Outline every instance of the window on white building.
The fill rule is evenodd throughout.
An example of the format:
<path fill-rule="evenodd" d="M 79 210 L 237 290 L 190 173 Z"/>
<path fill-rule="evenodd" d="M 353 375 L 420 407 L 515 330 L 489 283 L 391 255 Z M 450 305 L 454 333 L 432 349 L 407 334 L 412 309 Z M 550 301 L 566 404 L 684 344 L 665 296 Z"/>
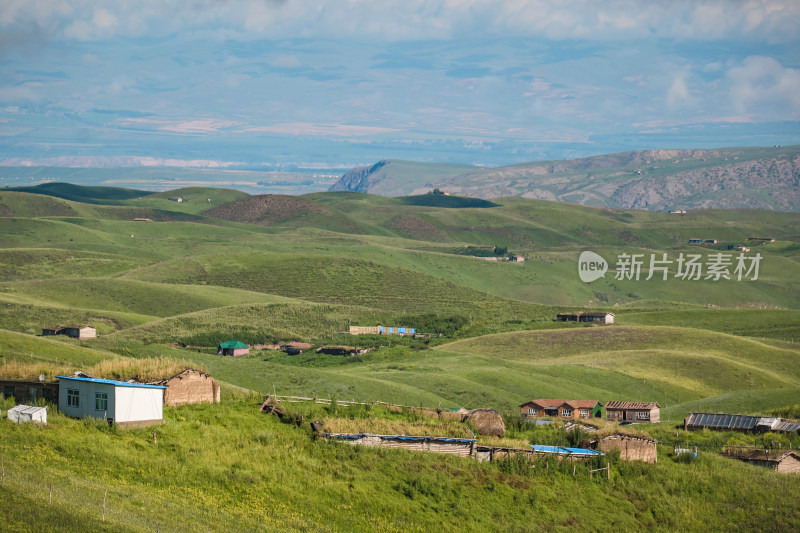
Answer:
<path fill-rule="evenodd" d="M 106 393 L 97 392 L 95 395 L 95 410 L 100 411 L 107 411 L 108 407 L 108 394 Z"/>
<path fill-rule="evenodd" d="M 649 419 L 649 412 L 645 411 L 643 411 L 638 413 L 638 419 L 642 420 L 646 420 Z"/>
<path fill-rule="evenodd" d="M 79 390 L 75 389 L 67 389 L 67 406 L 72 407 L 79 407 L 80 404 L 79 399 Z"/>

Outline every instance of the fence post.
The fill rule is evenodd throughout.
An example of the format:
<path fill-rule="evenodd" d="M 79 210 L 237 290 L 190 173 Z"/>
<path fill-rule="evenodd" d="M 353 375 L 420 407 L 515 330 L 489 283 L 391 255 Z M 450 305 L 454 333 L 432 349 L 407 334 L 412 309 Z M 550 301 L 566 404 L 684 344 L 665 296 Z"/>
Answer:
<path fill-rule="evenodd" d="M 52 504 L 52 483 L 50 483 L 49 486 L 49 504 Z"/>
<path fill-rule="evenodd" d="M 104 493 L 103 505 L 102 520 L 104 523 L 105 517 L 106 506 L 107 494 L 107 488 Z"/>
<path fill-rule="evenodd" d="M 610 479 L 610 463 L 607 462 L 607 477 L 609 481 Z"/>
<path fill-rule="evenodd" d="M 4 486 L 5 482 L 5 478 L 4 459 L 4 455 L 0 456 L 0 468 L 2 471 L 2 486 Z"/>

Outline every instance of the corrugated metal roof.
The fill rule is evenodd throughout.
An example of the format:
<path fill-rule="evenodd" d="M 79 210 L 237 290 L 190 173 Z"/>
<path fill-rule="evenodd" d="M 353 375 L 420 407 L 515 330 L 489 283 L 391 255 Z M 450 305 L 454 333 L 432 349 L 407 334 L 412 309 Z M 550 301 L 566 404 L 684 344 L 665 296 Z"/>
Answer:
<path fill-rule="evenodd" d="M 783 421 L 779 423 L 775 429 L 782 432 L 800 432 L 800 422 L 786 420 L 788 421 Z"/>
<path fill-rule="evenodd" d="M 758 423 L 760 417 L 741 415 L 702 413 L 691 413 L 685 423 L 689 426 L 696 426 L 714 429 L 726 429 L 751 430 L 755 428 Z"/>
<path fill-rule="evenodd" d="M 644 402 L 622 401 L 610 401 L 605 404 L 606 409 L 644 409 L 661 408 L 657 402 Z"/>
<path fill-rule="evenodd" d="M 60 380 L 64 380 L 105 384 L 116 386 L 127 387 L 149 388 L 166 389 L 165 386 L 119 381 L 106 379 L 96 378 L 71 377 L 61 376 L 56 376 Z"/>

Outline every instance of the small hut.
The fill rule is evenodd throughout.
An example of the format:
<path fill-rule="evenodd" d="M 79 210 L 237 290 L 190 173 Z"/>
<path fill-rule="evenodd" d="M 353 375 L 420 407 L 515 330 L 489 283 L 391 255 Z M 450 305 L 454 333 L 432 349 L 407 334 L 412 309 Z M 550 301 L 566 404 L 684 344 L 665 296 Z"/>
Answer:
<path fill-rule="evenodd" d="M 596 441 L 597 448 L 607 453 L 614 449 L 619 450 L 621 459 L 628 461 L 640 461 L 648 463 L 657 463 L 657 445 L 656 441 L 648 437 L 634 435 L 621 433 L 615 433 L 606 436 Z"/>
<path fill-rule="evenodd" d="M 475 409 L 470 411 L 463 417 L 462 421 L 467 422 L 472 422 L 478 433 L 487 436 L 493 436 L 503 438 L 505 431 L 505 427 L 502 417 L 497 411 L 490 409 Z"/>
<path fill-rule="evenodd" d="M 786 452 L 779 455 L 775 454 L 770 454 L 769 451 L 755 451 L 746 458 L 746 462 L 758 466 L 766 467 L 782 473 L 787 473 L 800 474 L 800 454 L 793 451 Z"/>
<path fill-rule="evenodd" d="M 236 357 L 249 354 L 250 349 L 248 345 L 238 341 L 227 340 L 219 344 L 217 355 L 230 356 Z"/>
<path fill-rule="evenodd" d="M 31 421 L 39 422 L 43 424 L 47 424 L 47 411 L 46 407 L 22 405 L 18 405 L 8 410 L 7 415 L 9 420 L 16 423 L 33 422 Z"/>

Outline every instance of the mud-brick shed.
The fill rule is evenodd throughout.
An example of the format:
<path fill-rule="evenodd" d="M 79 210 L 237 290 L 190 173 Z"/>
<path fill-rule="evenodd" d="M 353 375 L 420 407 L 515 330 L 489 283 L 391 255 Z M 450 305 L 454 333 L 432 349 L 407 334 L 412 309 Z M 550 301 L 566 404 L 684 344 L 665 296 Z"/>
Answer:
<path fill-rule="evenodd" d="M 749 463 L 758 466 L 766 467 L 782 473 L 787 473 L 800 474 L 800 456 L 797 452 L 791 451 L 780 454 L 772 454 L 767 451 L 756 451 L 749 455 L 745 460 Z"/>
<path fill-rule="evenodd" d="M 619 450 L 620 454 L 620 459 L 628 461 L 640 461 L 648 463 L 657 463 L 657 444 L 655 440 L 648 437 L 619 433 L 615 433 L 601 438 L 596 441 L 598 449 L 606 453 L 615 450 Z"/>
<path fill-rule="evenodd" d="M 68 416 L 75 418 L 91 417 L 105 420 L 123 427 L 137 427 L 163 423 L 163 407 L 165 386 L 94 378 L 57 376 L 60 382 L 58 405 L 59 410 Z"/>
<path fill-rule="evenodd" d="M 249 354 L 250 350 L 249 346 L 239 341 L 228 340 L 219 344 L 218 347 L 217 355 L 230 356 L 236 357 Z"/>
<path fill-rule="evenodd" d="M 150 383 L 154 385 L 161 385 L 167 388 L 164 393 L 164 404 L 170 406 L 200 403 L 220 403 L 220 387 L 218 383 L 210 374 L 194 369 L 187 369 L 169 378 Z"/>
<path fill-rule="evenodd" d="M 16 423 L 33 422 L 31 421 L 39 422 L 43 424 L 47 424 L 47 411 L 46 407 L 38 406 L 18 405 L 8 410 L 7 415 L 9 420 Z"/>

